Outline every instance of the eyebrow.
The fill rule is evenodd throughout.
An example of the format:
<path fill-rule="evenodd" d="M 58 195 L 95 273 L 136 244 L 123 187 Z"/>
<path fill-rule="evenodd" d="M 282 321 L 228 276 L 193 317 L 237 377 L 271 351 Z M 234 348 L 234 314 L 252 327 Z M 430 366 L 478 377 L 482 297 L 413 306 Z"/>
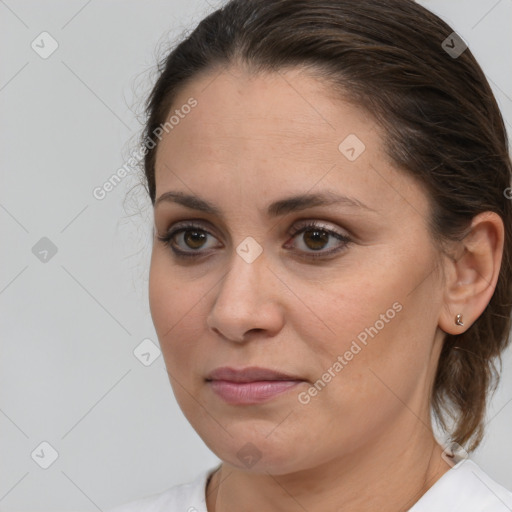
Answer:
<path fill-rule="evenodd" d="M 350 207 L 364 209 L 375 213 L 376 211 L 355 198 L 337 194 L 330 191 L 324 191 L 319 193 L 309 194 L 303 194 L 287 197 L 276 201 L 270 204 L 267 208 L 267 217 L 276 217 L 285 215 L 294 212 L 317 206 L 327 206 L 335 204 L 339 204 Z M 209 202 L 197 196 L 178 191 L 169 191 L 162 194 L 155 202 L 155 207 L 161 203 L 166 202 L 170 202 L 177 203 L 186 207 L 223 218 L 222 210 Z"/>

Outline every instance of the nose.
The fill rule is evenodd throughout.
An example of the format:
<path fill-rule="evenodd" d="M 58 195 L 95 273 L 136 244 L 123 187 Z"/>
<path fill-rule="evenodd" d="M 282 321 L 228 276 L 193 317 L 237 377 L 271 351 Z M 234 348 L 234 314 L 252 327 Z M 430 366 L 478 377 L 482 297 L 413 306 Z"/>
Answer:
<path fill-rule="evenodd" d="M 269 267 L 263 253 L 254 261 L 249 263 L 235 253 L 232 259 L 230 268 L 220 281 L 215 299 L 207 318 L 207 323 L 210 329 L 219 336 L 227 340 L 235 342 L 245 342 L 255 335 L 259 337 L 271 337 L 277 334 L 283 326 L 283 309 L 279 297 L 279 293 L 283 293 L 283 287 L 280 281 Z"/>

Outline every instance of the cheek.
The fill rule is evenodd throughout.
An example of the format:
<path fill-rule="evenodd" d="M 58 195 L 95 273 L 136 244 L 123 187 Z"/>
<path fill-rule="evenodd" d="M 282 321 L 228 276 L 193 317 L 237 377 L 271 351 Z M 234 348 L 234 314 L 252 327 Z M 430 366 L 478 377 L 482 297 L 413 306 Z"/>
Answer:
<path fill-rule="evenodd" d="M 194 327 L 198 323 L 193 319 L 200 307 L 193 293 L 194 288 L 192 284 L 181 283 L 177 276 L 176 272 L 170 270 L 169 263 L 164 256 L 156 248 L 152 254 L 149 278 L 149 305 L 154 326 L 167 363 L 169 353 L 177 358 L 180 351 L 191 346 L 187 336 L 187 343 L 179 343 L 179 338 L 183 339 L 183 331 Z"/>
<path fill-rule="evenodd" d="M 176 301 L 176 297 L 175 290 L 173 290 L 165 271 L 165 266 L 161 263 L 161 259 L 156 255 L 157 249 L 153 249 L 150 268 L 149 279 L 149 303 L 152 320 L 160 340 L 162 343 L 161 335 L 165 332 L 164 328 L 172 326 L 172 312 L 175 310 L 173 306 Z"/>
<path fill-rule="evenodd" d="M 165 248 L 155 247 L 152 252 L 149 277 L 149 304 L 152 317 L 157 333 L 165 338 L 173 331 L 180 328 L 183 321 L 187 320 L 187 315 L 194 312 L 194 304 L 199 301 L 201 297 L 196 297 L 201 290 L 198 290 L 199 284 L 195 285 L 192 281 L 183 279 L 185 272 L 180 272 L 178 268 L 170 262 L 170 257 Z"/>
<path fill-rule="evenodd" d="M 197 390 L 193 389 L 196 383 L 190 362 L 200 360 L 200 353 L 196 342 L 200 337 L 197 331 L 200 321 L 198 316 L 201 305 L 196 302 L 190 291 L 191 287 L 177 283 L 174 272 L 169 272 L 169 265 L 152 256 L 149 280 L 149 300 L 152 319 L 158 337 L 168 376 L 175 398 L 186 417 L 193 417 L 197 412 L 194 408 L 195 401 L 190 399 L 191 395 L 197 395 Z"/>
<path fill-rule="evenodd" d="M 314 379 L 317 390 L 311 390 L 315 396 L 310 399 L 331 406 L 334 412 L 340 404 L 357 416 L 373 409 L 380 410 L 402 406 L 400 400 L 408 401 L 419 386 L 426 388 L 432 369 L 432 346 L 436 325 L 435 316 L 439 300 L 430 282 L 426 281 L 417 287 L 429 269 L 429 262 L 410 257 L 401 264 L 395 260 L 379 260 L 379 264 L 362 272 L 324 283 L 321 296 L 314 300 L 315 290 L 302 290 L 303 299 L 314 306 L 320 317 L 311 324 L 304 316 L 298 328 L 315 354 L 317 364 Z"/>

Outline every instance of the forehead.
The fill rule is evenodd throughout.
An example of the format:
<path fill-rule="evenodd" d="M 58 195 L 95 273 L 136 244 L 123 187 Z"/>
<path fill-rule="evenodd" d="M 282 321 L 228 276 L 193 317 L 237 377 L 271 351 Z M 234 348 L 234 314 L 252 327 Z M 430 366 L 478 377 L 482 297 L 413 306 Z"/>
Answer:
<path fill-rule="evenodd" d="M 296 193 L 304 192 L 319 183 L 351 196 L 363 195 L 362 201 L 377 203 L 397 199 L 396 186 L 389 183 L 392 178 L 403 182 L 409 178 L 401 172 L 397 173 L 385 152 L 382 131 L 371 116 L 363 109 L 335 95 L 328 85 L 299 69 L 267 73 L 250 74 L 236 67 L 203 75 L 186 86 L 176 98 L 170 113 L 181 114 L 179 122 L 170 132 L 165 134 L 158 146 L 155 166 L 157 197 L 167 189 L 186 186 L 193 190 L 206 184 L 211 185 L 211 190 L 220 190 L 219 182 L 223 180 L 239 184 L 239 190 L 244 189 L 245 197 L 275 193 L 280 189 Z M 347 158 L 345 140 L 361 154 L 355 159 Z M 179 110 L 192 98 L 198 103 L 193 109 Z M 383 180 L 382 173 L 395 174 Z"/>
<path fill-rule="evenodd" d="M 179 121 L 160 143 L 157 151 L 156 164 L 157 170 L 172 152 L 172 160 L 184 166 L 203 160 L 241 168 L 253 165 L 278 168 L 282 159 L 300 166 L 302 162 L 313 162 L 320 166 L 334 163 L 340 156 L 338 145 L 349 133 L 356 133 L 366 146 L 380 147 L 381 142 L 375 132 L 375 125 L 362 110 L 348 103 L 328 98 L 327 86 L 298 69 L 269 73 L 249 73 L 237 68 L 231 68 L 221 71 L 204 74 L 189 84 L 175 99 L 170 114 L 179 113 L 192 97 L 198 104 L 187 114 L 182 114 L 183 118 L 174 116 L 174 122 Z"/>
<path fill-rule="evenodd" d="M 172 108 L 173 112 L 188 101 L 192 95 L 198 103 L 180 129 L 177 125 L 172 131 L 173 138 L 183 143 L 183 137 L 193 130 L 197 136 L 187 140 L 188 144 L 204 147 L 210 141 L 242 144 L 254 148 L 264 139 L 267 147 L 284 152 L 289 148 L 298 151 L 317 148 L 323 153 L 326 149 L 317 145 L 324 145 L 336 150 L 341 137 L 357 131 L 362 138 L 368 129 L 375 130 L 376 125 L 362 109 L 335 97 L 327 84 L 321 82 L 300 69 L 254 74 L 234 67 L 218 72 L 211 72 L 191 82 L 177 97 Z"/>

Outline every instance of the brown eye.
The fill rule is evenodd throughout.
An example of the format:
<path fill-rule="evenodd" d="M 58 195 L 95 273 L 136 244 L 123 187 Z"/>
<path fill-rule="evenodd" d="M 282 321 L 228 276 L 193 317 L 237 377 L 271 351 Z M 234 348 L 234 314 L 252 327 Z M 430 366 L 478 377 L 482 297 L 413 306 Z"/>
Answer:
<path fill-rule="evenodd" d="M 183 240 L 187 246 L 193 249 L 200 249 L 204 244 L 206 239 L 208 235 L 202 230 L 196 230 L 188 229 L 183 231 Z"/>
<path fill-rule="evenodd" d="M 298 244 L 286 244 L 286 248 L 292 246 L 297 249 L 301 258 L 326 258 L 345 249 L 352 239 L 348 236 L 314 222 L 310 222 L 305 225 L 293 228 L 289 235 L 298 240 Z M 199 257 L 208 254 L 208 250 L 217 247 L 213 245 L 208 246 L 209 238 L 216 239 L 210 232 L 194 224 L 181 224 L 164 236 L 158 236 L 159 241 L 170 247 L 176 257 Z"/>
<path fill-rule="evenodd" d="M 304 225 L 295 226 L 290 233 L 292 237 L 298 240 L 298 243 L 292 245 L 298 246 L 301 257 L 308 258 L 315 258 L 328 257 L 345 249 L 352 239 L 346 235 L 317 223 L 309 221 Z M 334 247 L 332 247 L 331 240 L 334 241 Z M 329 250 L 322 250 L 327 248 Z"/>
<path fill-rule="evenodd" d="M 325 247 L 327 244 L 331 235 L 325 230 L 321 230 L 314 228 L 316 229 L 308 229 L 304 231 L 304 242 L 310 249 L 315 250 L 319 250 Z"/>
<path fill-rule="evenodd" d="M 204 255 L 207 251 L 206 249 L 210 249 L 216 245 L 207 246 L 209 238 L 216 239 L 211 233 L 197 225 L 193 224 L 181 224 L 164 236 L 158 236 L 158 239 L 166 245 L 169 246 L 177 257 L 196 257 Z"/>

